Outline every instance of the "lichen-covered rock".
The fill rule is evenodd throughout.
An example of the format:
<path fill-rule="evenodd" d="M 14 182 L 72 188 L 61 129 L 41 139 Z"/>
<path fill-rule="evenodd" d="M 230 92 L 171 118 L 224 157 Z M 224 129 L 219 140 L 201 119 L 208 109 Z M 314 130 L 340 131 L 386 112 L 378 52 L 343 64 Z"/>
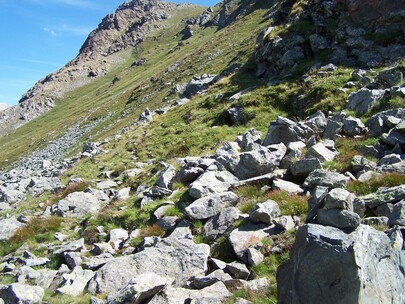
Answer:
<path fill-rule="evenodd" d="M 32 304 L 41 303 L 45 293 L 43 288 L 38 286 L 34 286 L 26 285 L 18 283 L 14 283 L 10 285 L 9 284 L 8 288 L 2 291 L 1 295 L 6 304 Z"/>

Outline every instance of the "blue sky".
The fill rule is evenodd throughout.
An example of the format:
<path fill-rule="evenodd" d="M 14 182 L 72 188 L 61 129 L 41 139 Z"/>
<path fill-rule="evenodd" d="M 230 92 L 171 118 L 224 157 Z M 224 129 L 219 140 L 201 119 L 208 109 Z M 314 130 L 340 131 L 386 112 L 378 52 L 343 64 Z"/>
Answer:
<path fill-rule="evenodd" d="M 63 66 L 77 55 L 80 48 L 88 35 L 99 23 L 104 16 L 115 11 L 118 6 L 125 0 L 0 0 L 0 103 L 16 104 L 23 94 L 40 79 Z M 206 0 L 190 0 L 190 2 L 202 5 L 213 5 L 220 1 Z"/>

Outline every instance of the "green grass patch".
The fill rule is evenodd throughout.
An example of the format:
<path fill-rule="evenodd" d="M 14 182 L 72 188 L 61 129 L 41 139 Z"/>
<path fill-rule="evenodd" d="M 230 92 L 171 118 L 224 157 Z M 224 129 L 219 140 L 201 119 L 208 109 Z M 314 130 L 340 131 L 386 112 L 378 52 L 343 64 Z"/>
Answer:
<path fill-rule="evenodd" d="M 3 256 L 8 254 L 14 251 L 20 247 L 25 243 L 30 243 L 34 245 L 40 243 L 53 241 L 55 232 L 58 232 L 61 228 L 62 219 L 60 217 L 50 216 L 52 217 L 40 218 L 36 217 L 31 219 L 26 225 L 19 228 L 9 240 L 1 241 L 0 244 L 0 255 Z"/>
<path fill-rule="evenodd" d="M 405 185 L 405 175 L 397 173 L 385 173 L 385 174 L 373 176 L 371 179 L 366 182 L 354 181 L 349 181 L 347 187 L 348 191 L 352 192 L 359 196 L 367 195 L 375 192 L 381 187 L 392 187 L 401 185 Z"/>

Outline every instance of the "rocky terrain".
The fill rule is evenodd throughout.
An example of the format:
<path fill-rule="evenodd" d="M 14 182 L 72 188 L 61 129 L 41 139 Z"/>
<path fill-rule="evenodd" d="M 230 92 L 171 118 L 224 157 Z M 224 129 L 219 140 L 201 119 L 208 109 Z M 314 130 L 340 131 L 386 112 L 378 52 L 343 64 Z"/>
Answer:
<path fill-rule="evenodd" d="M 343 303 L 405 303 L 405 265 L 405 69 L 403 36 L 382 42 L 369 33 L 394 36 L 403 29 L 402 3 L 387 3 L 378 11 L 373 1 L 282 1 L 264 4 L 259 1 L 224 2 L 181 21 L 164 55 L 170 66 L 166 66 L 159 56 L 134 61 L 135 72 L 148 62 L 157 61 L 142 72 L 157 69 L 158 73 L 130 89 L 126 85 L 136 79 L 130 70 L 110 77 L 106 68 L 106 93 L 113 91 L 125 101 L 102 115 L 79 118 L 58 137 L 7 165 L 0 174 L 0 303 Z M 168 34 L 153 36 L 152 31 L 167 30 L 165 23 L 180 6 L 154 1 L 132 1 L 122 5 L 115 13 L 104 18 L 98 29 L 90 34 L 81 51 L 90 65 L 98 60 L 158 39 L 163 47 Z M 199 41 L 213 28 L 208 54 Z M 242 50 L 224 50 L 237 37 L 241 37 Z M 15 139 L 23 141 L 18 132 L 7 137 L 11 150 Z M 254 27 L 257 32 L 239 32 L 241 25 Z M 123 94 L 113 84 L 125 82 Z M 52 119 L 52 113 L 43 115 L 43 124 Z M 349 44 L 354 35 L 364 43 Z M 211 60 L 214 66 L 226 63 L 219 69 L 209 69 Z M 225 42 L 224 49 L 209 49 Z M 336 27 L 330 32 L 332 19 Z M 98 87 L 94 98 L 101 95 Z"/>

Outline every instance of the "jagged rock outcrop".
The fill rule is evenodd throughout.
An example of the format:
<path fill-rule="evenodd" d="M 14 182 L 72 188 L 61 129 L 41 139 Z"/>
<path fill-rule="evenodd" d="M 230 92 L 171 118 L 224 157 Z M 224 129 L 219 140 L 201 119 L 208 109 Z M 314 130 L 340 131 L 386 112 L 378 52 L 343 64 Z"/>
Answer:
<path fill-rule="evenodd" d="M 273 20 L 268 29 L 261 33 L 257 40 L 256 59 L 259 66 L 257 74 L 273 77 L 290 74 L 299 67 L 299 63 L 323 55 L 328 57 L 328 62 L 350 66 L 374 67 L 393 62 L 405 56 L 405 44 L 403 29 L 405 6 L 403 2 L 361 0 L 345 1 L 328 1 L 312 0 L 305 3 L 297 4 L 293 1 L 281 1 L 274 3 L 267 16 Z"/>

